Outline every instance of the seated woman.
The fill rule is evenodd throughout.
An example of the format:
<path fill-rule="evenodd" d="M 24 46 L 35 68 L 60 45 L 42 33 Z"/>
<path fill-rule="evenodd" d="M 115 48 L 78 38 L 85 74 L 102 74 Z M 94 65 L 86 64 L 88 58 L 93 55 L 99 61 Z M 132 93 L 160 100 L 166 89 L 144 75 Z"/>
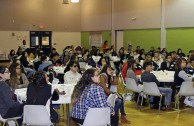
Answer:
<path fill-rule="evenodd" d="M 15 117 L 22 116 L 23 112 L 23 105 L 16 102 L 12 99 L 12 93 L 10 88 L 6 82 L 5 81 L 9 79 L 10 79 L 10 73 L 8 69 L 9 68 L 3 67 L 5 66 L 0 66 L 0 114 L 3 118 L 7 119 L 5 118 L 10 118 Z M 22 119 L 19 119 L 18 122 L 20 126 L 22 125 Z"/>
<path fill-rule="evenodd" d="M 186 68 L 187 64 L 187 63 L 186 59 L 182 58 L 180 58 L 176 61 L 176 65 L 174 77 L 174 85 L 172 86 L 173 94 L 172 94 L 174 97 L 176 89 L 178 92 L 180 89 L 181 84 L 182 86 L 182 82 L 187 81 L 192 81 L 192 78 L 189 78 L 187 74 L 184 69 Z"/>
<path fill-rule="evenodd" d="M 54 100 L 58 100 L 59 99 L 59 95 L 57 94 L 66 94 L 63 92 L 59 92 L 56 88 L 52 94 L 52 86 L 48 84 L 48 79 L 49 79 L 46 73 L 42 71 L 37 71 L 39 72 L 36 72 L 33 79 L 33 83 L 30 83 L 27 88 L 27 97 L 26 104 L 29 105 L 46 105 L 47 101 L 51 98 L 51 101 Z M 57 123 L 59 119 L 57 112 L 52 108 L 52 102 L 51 102 L 50 107 L 50 118 L 52 123 Z"/>
<path fill-rule="evenodd" d="M 16 63 L 12 63 L 9 68 L 10 74 L 10 78 L 9 82 L 12 89 L 22 88 L 26 88 L 28 86 L 29 82 L 25 74 L 24 75 L 24 71 L 22 71 L 21 66 L 20 64 Z"/>
<path fill-rule="evenodd" d="M 103 88 L 98 85 L 100 81 L 98 71 L 94 69 L 89 69 L 84 72 L 82 77 L 75 87 L 72 96 L 72 101 L 73 105 L 72 110 L 72 119 L 76 122 L 82 125 L 86 116 L 87 110 L 90 108 L 100 108 L 109 107 L 108 103 L 107 102 L 107 97 L 105 93 L 104 92 Z M 114 110 L 111 106 L 111 114 L 114 115 Z M 89 103 L 91 104 L 86 104 Z"/>
<path fill-rule="evenodd" d="M 8 58 L 11 62 L 18 56 L 14 53 L 16 52 L 12 49 L 9 54 L 8 57 Z"/>
<path fill-rule="evenodd" d="M 183 53 L 181 48 L 180 47 L 177 51 L 178 58 L 179 56 L 180 58 L 185 57 L 185 54 Z"/>
<path fill-rule="evenodd" d="M 22 55 L 20 59 L 21 64 L 24 68 L 24 70 L 25 70 L 27 74 L 27 78 L 29 78 L 33 76 L 35 72 L 33 69 L 33 66 L 29 63 L 27 59 L 28 55 L 26 51 L 24 51 L 23 53 L 22 51 Z"/>
<path fill-rule="evenodd" d="M 138 88 L 141 90 L 143 90 L 143 85 L 139 84 L 139 82 L 136 76 L 134 70 L 135 72 L 136 65 L 137 65 L 135 60 L 129 60 L 128 63 L 127 73 L 126 76 L 127 78 L 131 78 L 135 80 L 138 85 Z"/>
<path fill-rule="evenodd" d="M 70 62 L 74 61 L 75 62 L 77 63 L 78 67 L 78 72 L 81 73 L 80 67 L 78 62 L 79 60 L 77 55 L 76 54 L 72 54 L 74 55 L 71 55 L 70 59 L 64 71 L 64 73 L 65 73 L 70 70 Z"/>
<path fill-rule="evenodd" d="M 114 76 L 113 78 L 113 73 L 112 69 L 109 65 L 105 65 L 101 71 L 100 74 L 100 83 L 99 85 L 103 88 L 106 95 L 109 95 L 113 92 L 110 89 L 111 85 L 116 85 L 118 81 L 118 77 Z M 131 122 L 127 120 L 124 108 L 124 104 L 123 99 L 121 99 L 117 98 L 115 104 L 115 115 L 119 116 L 118 115 L 119 110 L 120 108 L 121 116 L 121 122 L 124 123 L 129 123 Z"/>
<path fill-rule="evenodd" d="M 102 70 L 105 65 L 107 65 L 107 61 L 105 57 L 102 57 L 99 61 L 97 65 L 97 66 L 100 72 Z"/>

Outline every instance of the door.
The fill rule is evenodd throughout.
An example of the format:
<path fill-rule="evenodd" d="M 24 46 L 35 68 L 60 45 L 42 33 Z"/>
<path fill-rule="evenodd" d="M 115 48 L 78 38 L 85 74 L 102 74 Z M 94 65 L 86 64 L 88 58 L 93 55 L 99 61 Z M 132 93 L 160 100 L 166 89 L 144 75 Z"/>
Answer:
<path fill-rule="evenodd" d="M 50 31 L 30 31 L 30 48 L 32 49 L 39 48 L 45 52 L 47 56 L 48 53 L 49 54 L 50 51 L 52 47 L 52 32 Z"/>
<path fill-rule="evenodd" d="M 116 43 L 115 41 L 116 45 L 116 51 L 118 52 L 121 47 L 123 47 L 123 31 L 116 31 Z"/>

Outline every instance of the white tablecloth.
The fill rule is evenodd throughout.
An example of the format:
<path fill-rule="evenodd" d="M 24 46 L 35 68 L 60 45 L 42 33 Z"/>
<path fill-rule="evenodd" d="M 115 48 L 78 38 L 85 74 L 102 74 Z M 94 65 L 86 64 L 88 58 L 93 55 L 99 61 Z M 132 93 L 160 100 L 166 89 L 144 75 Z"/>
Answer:
<path fill-rule="evenodd" d="M 67 104 L 71 103 L 71 96 L 73 92 L 73 90 L 75 86 L 75 84 L 52 84 L 52 90 L 56 89 L 57 87 L 59 90 L 60 91 L 64 91 L 67 93 L 64 95 L 59 95 L 59 100 L 55 101 L 52 101 L 53 104 Z M 26 96 L 27 88 L 23 88 L 21 89 L 17 89 L 16 88 L 15 93 L 19 102 L 26 101 Z"/>
<path fill-rule="evenodd" d="M 150 73 L 153 73 L 155 75 L 159 82 L 174 82 L 174 73 L 176 72 L 172 71 L 163 71 L 165 72 L 161 71 L 153 71 Z M 141 79 L 141 75 L 137 75 L 138 78 Z"/>
<path fill-rule="evenodd" d="M 60 74 L 64 74 L 64 71 L 66 67 L 58 66 L 54 66 L 53 69 L 55 71 L 57 75 Z"/>

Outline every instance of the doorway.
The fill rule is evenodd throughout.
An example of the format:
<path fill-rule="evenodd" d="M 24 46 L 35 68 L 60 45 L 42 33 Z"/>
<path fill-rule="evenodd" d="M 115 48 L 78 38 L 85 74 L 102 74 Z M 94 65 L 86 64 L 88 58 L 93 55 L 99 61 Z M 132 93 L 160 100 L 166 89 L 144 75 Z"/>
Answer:
<path fill-rule="evenodd" d="M 32 50 L 36 50 L 34 49 L 39 48 L 44 51 L 47 56 L 49 54 L 52 47 L 52 31 L 30 31 L 30 47 Z"/>
<path fill-rule="evenodd" d="M 116 31 L 116 40 L 115 42 L 116 48 L 117 53 L 122 46 L 123 48 L 123 31 Z"/>

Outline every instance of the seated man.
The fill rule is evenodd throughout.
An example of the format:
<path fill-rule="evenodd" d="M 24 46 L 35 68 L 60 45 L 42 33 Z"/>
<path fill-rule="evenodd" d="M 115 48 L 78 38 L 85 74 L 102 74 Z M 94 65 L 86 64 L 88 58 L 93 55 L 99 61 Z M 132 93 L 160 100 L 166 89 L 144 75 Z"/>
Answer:
<path fill-rule="evenodd" d="M 75 61 L 71 61 L 69 64 L 70 66 L 70 70 L 65 73 L 64 76 L 64 83 L 71 84 L 76 84 L 79 80 L 81 78 L 81 74 L 77 72 L 78 66 L 78 65 Z"/>
<path fill-rule="evenodd" d="M 161 63 L 161 70 L 175 71 L 175 62 L 172 61 L 172 59 L 171 55 L 168 54 L 166 57 L 166 61 Z"/>
<path fill-rule="evenodd" d="M 155 75 L 152 73 L 151 72 L 153 68 L 152 67 L 152 63 L 150 62 L 145 62 L 143 67 L 145 71 L 142 73 L 141 77 L 141 81 L 144 82 L 154 82 L 158 85 L 160 84 Z M 160 92 L 163 93 L 167 94 L 166 95 L 167 103 L 168 108 L 170 106 L 172 93 L 172 89 L 168 88 L 158 87 Z M 153 102 L 152 100 L 151 102 Z"/>
<path fill-rule="evenodd" d="M 189 68 L 188 66 L 186 70 L 187 74 L 193 75 L 194 73 L 194 58 L 192 58 L 190 59 L 190 63 Z"/>
<path fill-rule="evenodd" d="M 59 54 L 58 53 L 54 53 L 53 55 L 52 53 L 52 59 L 50 59 L 50 60 L 54 66 L 58 66 L 62 65 L 62 63 L 60 59 L 59 58 Z"/>
<path fill-rule="evenodd" d="M 145 60 L 145 62 L 151 62 L 153 67 L 154 72 L 155 71 L 158 70 L 159 66 L 153 61 L 152 60 L 152 55 L 149 53 L 147 53 Z"/>

